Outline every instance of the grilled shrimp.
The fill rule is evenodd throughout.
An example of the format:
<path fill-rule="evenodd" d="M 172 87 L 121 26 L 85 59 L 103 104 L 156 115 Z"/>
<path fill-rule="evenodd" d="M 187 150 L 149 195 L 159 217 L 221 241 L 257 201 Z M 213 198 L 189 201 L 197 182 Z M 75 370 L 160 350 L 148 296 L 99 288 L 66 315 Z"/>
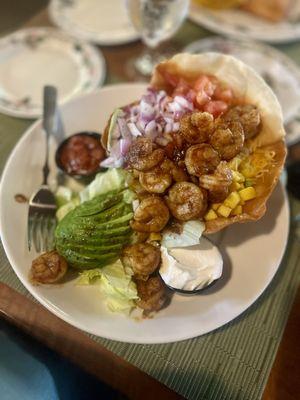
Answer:
<path fill-rule="evenodd" d="M 212 132 L 214 127 L 214 123 L 213 116 L 206 112 L 193 112 L 195 113 L 185 115 L 181 118 L 179 132 L 187 142 L 193 144 L 206 142 L 209 136 Z"/>
<path fill-rule="evenodd" d="M 33 260 L 30 272 L 30 279 L 32 283 L 36 284 L 40 283 L 45 284 L 53 283 L 61 280 L 66 273 L 68 268 L 68 264 L 64 257 L 60 256 L 57 251 L 53 250 L 42 254 L 34 260 Z"/>
<path fill-rule="evenodd" d="M 133 244 L 135 245 L 126 246 L 123 250 L 121 260 L 124 266 L 132 268 L 134 274 L 137 279 L 147 280 L 149 275 L 150 275 L 156 270 L 159 265 L 160 261 L 160 252 L 159 248 L 147 243 Z"/>
<path fill-rule="evenodd" d="M 161 148 L 155 148 L 154 144 L 150 138 L 139 137 L 134 141 L 130 147 L 126 157 L 126 160 L 130 168 L 134 168 L 140 171 L 146 171 L 154 167 L 160 163 L 163 159 L 165 154 L 164 150 Z"/>
<path fill-rule="evenodd" d="M 168 208 L 160 197 L 156 196 L 154 196 L 143 199 L 135 211 L 134 218 L 131 222 L 132 229 L 141 232 L 160 232 L 164 228 L 167 223 L 169 219 L 169 212 Z"/>
<path fill-rule="evenodd" d="M 241 105 L 235 106 L 228 110 L 228 112 L 221 117 L 226 121 L 228 120 L 237 121 L 242 125 L 244 131 L 245 139 L 249 139 L 257 135 L 259 131 L 261 120 L 259 112 L 256 106 L 248 104 Z"/>
<path fill-rule="evenodd" d="M 207 198 L 205 190 L 190 182 L 181 182 L 179 183 L 175 183 L 171 189 L 170 189 L 166 200 L 171 212 L 174 217 L 181 221 L 186 221 L 198 218 L 203 216 L 207 208 Z"/>
<path fill-rule="evenodd" d="M 158 166 L 148 171 L 144 172 L 140 172 L 139 177 L 139 181 L 141 185 L 147 192 L 152 193 L 164 193 L 167 188 L 172 184 L 172 178 L 171 173 L 159 166 Z"/>
<path fill-rule="evenodd" d="M 188 180 L 188 176 L 186 172 L 185 173 L 185 169 L 179 166 L 172 161 L 168 159 L 166 159 L 162 162 L 161 167 L 161 169 L 165 171 L 168 171 L 171 175 L 174 181 L 177 182 L 181 182 L 186 181 Z"/>
<path fill-rule="evenodd" d="M 241 150 L 244 144 L 244 134 L 242 125 L 237 121 L 224 121 L 221 117 L 217 127 L 210 139 L 210 143 L 213 148 L 218 152 L 222 160 L 229 160 L 236 156 Z"/>
<path fill-rule="evenodd" d="M 150 278 L 146 281 L 139 280 L 135 283 L 137 283 L 137 289 L 140 300 L 137 303 L 138 306 L 148 312 L 155 311 L 159 311 L 165 304 L 168 298 L 166 288 L 162 280 L 159 276 L 155 276 Z"/>
<path fill-rule="evenodd" d="M 233 177 L 232 178 L 232 173 L 226 162 L 222 161 L 218 166 L 214 174 L 208 175 L 202 175 L 199 179 L 200 187 L 204 188 L 204 189 L 208 190 L 208 196 L 210 202 L 215 203 L 221 202 L 228 196 L 229 190 L 229 186 L 231 185 Z"/>
<path fill-rule="evenodd" d="M 209 173 L 213 172 L 219 163 L 220 159 L 218 154 L 211 145 L 207 144 L 197 144 L 199 145 L 194 145 L 189 148 L 186 153 L 185 158 L 185 164 L 189 173 L 189 174 L 198 176 Z"/>

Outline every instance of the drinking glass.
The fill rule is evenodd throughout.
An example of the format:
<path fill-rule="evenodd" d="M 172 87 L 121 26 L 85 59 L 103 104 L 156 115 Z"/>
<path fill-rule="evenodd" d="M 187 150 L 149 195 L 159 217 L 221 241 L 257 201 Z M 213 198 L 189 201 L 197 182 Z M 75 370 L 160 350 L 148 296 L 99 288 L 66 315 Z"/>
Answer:
<path fill-rule="evenodd" d="M 135 29 L 140 33 L 142 40 L 146 47 L 146 51 L 137 58 L 130 62 L 131 68 L 135 69 L 137 73 L 143 76 L 147 76 L 151 75 L 154 66 L 164 58 L 163 54 L 158 51 L 158 47 L 161 42 L 171 38 L 181 25 L 188 14 L 189 0 L 125 0 L 129 16 Z"/>

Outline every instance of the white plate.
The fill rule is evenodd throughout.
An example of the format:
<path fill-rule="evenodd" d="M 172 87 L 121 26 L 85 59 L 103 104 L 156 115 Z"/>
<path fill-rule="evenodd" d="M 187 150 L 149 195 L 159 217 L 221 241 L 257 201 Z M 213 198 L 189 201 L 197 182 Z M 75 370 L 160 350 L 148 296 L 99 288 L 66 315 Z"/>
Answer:
<path fill-rule="evenodd" d="M 127 14 L 124 0 L 110 0 L 106 1 L 100 0 L 91 0 L 87 1 L 77 0 L 52 0 L 49 6 L 49 13 L 54 23 L 67 32 L 75 37 L 85 40 L 93 42 L 100 45 L 114 45 L 127 43 L 138 39 L 140 37 L 132 25 Z"/>
<path fill-rule="evenodd" d="M 42 112 L 42 90 L 44 85 L 49 84 L 57 86 L 59 97 L 59 103 L 64 102 L 81 93 L 92 91 L 104 82 L 105 74 L 105 62 L 101 53 L 91 45 L 76 40 L 58 30 L 49 28 L 31 28 L 18 31 L 1 39 L 0 40 L 0 111 L 13 116 L 25 118 L 34 118 L 40 116 Z"/>
<path fill-rule="evenodd" d="M 53 313 L 76 327 L 96 335 L 115 340 L 140 343 L 154 343 L 171 342 L 194 337 L 207 333 L 225 324 L 235 318 L 249 307 L 260 295 L 268 285 L 277 271 L 285 249 L 289 226 L 289 209 L 287 200 L 282 186 L 278 186 L 268 204 L 268 212 L 259 222 L 232 226 L 221 234 L 212 237 L 212 241 L 218 241 L 225 262 L 224 275 L 220 281 L 200 295 L 190 297 L 175 295 L 170 305 L 159 313 L 152 319 L 137 321 L 124 316 L 108 312 L 101 300 L 101 296 L 96 287 L 78 287 L 71 281 L 63 285 L 43 286 L 31 286 L 27 277 L 33 255 L 28 253 L 26 242 L 27 205 L 16 203 L 13 198 L 17 192 L 28 196 L 37 188 L 42 178 L 42 165 L 44 158 L 44 145 L 41 133 L 41 122 L 37 121 L 23 136 L 12 152 L 4 170 L 0 192 L 0 219 L 3 245 L 12 267 L 24 285 L 37 300 Z M 62 106 L 62 114 L 67 134 L 85 130 L 98 130 L 104 127 L 112 110 L 121 104 L 130 103 L 141 95 L 146 86 L 139 84 L 127 84 L 107 87 L 76 99 Z"/>
<path fill-rule="evenodd" d="M 288 17 L 284 21 L 276 23 L 269 22 L 268 20 L 261 18 L 250 13 L 239 9 L 213 10 L 192 3 L 190 9 L 189 18 L 194 22 L 205 27 L 211 31 L 215 32 L 236 38 L 252 39 L 274 43 L 281 43 L 299 40 L 300 36 L 300 21 L 299 17 L 300 5 L 299 1 L 294 1 Z"/>
<path fill-rule="evenodd" d="M 235 40 L 218 37 L 211 37 L 194 42 L 187 46 L 184 51 L 192 53 L 200 53 L 210 51 L 214 51 L 232 55 L 238 58 L 255 69 L 266 81 L 275 93 L 282 107 L 287 134 L 286 139 L 287 144 L 291 145 L 300 139 L 300 69 L 290 58 L 281 52 L 270 46 L 250 41 Z"/>

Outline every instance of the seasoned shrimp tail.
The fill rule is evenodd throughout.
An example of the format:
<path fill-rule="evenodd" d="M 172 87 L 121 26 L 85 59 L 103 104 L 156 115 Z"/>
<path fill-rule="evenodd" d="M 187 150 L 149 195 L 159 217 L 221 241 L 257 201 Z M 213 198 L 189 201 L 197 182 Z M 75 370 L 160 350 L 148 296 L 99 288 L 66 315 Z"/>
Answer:
<path fill-rule="evenodd" d="M 124 248 L 121 256 L 121 260 L 124 266 L 132 269 L 135 277 L 137 279 L 147 280 L 150 275 L 155 272 L 158 267 L 160 263 L 161 257 L 159 248 L 152 245 L 148 243 L 140 243 L 128 246 Z"/>
<path fill-rule="evenodd" d="M 206 112 L 197 112 L 199 111 L 187 114 L 181 118 L 180 123 L 180 127 L 179 132 L 186 141 L 191 144 L 202 143 L 206 142 L 209 136 L 212 132 L 214 128 L 214 121 L 213 117 L 210 113 Z"/>
<path fill-rule="evenodd" d="M 140 300 L 136 304 L 146 312 L 160 311 L 166 303 L 168 299 L 168 293 L 165 285 L 162 280 L 159 276 L 154 276 L 145 281 L 141 280 L 137 281 L 137 289 Z"/>
<path fill-rule="evenodd" d="M 155 232 L 159 232 L 165 227 L 168 222 L 170 216 L 169 213 L 169 209 L 161 198 L 157 196 L 151 196 L 143 199 L 135 211 L 133 220 L 130 223 L 133 230 L 140 232 L 148 232 L 146 233 Z"/>
<path fill-rule="evenodd" d="M 185 158 L 185 164 L 188 171 L 190 175 L 200 176 L 203 174 L 212 173 L 220 162 L 220 158 L 217 152 L 211 145 L 207 144 L 201 144 L 197 145 L 194 145 L 189 148 L 186 153 Z"/>
<path fill-rule="evenodd" d="M 130 147 L 126 157 L 126 161 L 129 167 L 135 169 L 139 171 L 146 171 L 151 169 L 159 164 L 163 159 L 165 155 L 164 149 L 160 148 L 155 148 L 154 144 L 150 138 L 140 137 L 134 141 Z"/>
<path fill-rule="evenodd" d="M 57 282 L 61 280 L 67 272 L 68 266 L 67 262 L 64 257 L 58 254 L 57 250 L 53 250 L 42 254 L 40 256 L 33 260 L 30 272 L 30 279 L 33 284 L 48 284 Z"/>
<path fill-rule="evenodd" d="M 139 177 L 139 181 L 141 185 L 147 192 L 152 193 L 156 193 L 160 194 L 165 192 L 168 187 L 172 184 L 172 177 L 170 173 L 165 169 L 159 166 L 158 166 L 148 171 L 140 172 Z"/>
<path fill-rule="evenodd" d="M 223 161 L 219 165 L 216 170 L 214 174 L 207 175 L 203 175 L 199 178 L 199 182 L 200 186 L 208 191 L 208 197 L 210 202 L 215 203 L 222 202 L 226 198 L 229 193 L 229 186 L 231 185 L 233 177 L 231 171 L 227 165 L 227 163 Z"/>
<path fill-rule="evenodd" d="M 211 135 L 210 142 L 211 146 L 217 151 L 220 156 L 222 160 L 229 160 L 233 158 L 242 150 L 244 143 L 244 133 L 243 128 L 240 122 L 236 121 L 224 121 L 220 116 L 217 127 L 213 134 Z"/>
<path fill-rule="evenodd" d="M 207 208 L 207 195 L 205 190 L 190 182 L 181 182 L 179 183 L 175 183 L 169 191 L 168 195 L 166 199 L 168 206 L 173 216 L 177 219 L 181 221 L 188 221 L 194 219 L 200 218 L 204 215 Z"/>
<path fill-rule="evenodd" d="M 261 117 L 258 109 L 256 106 L 249 104 L 240 105 L 234 106 L 228 110 L 225 115 L 222 116 L 223 120 L 230 121 L 230 120 L 239 122 L 242 125 L 245 137 L 245 139 L 249 139 L 255 136 L 259 133 L 261 122 Z"/>

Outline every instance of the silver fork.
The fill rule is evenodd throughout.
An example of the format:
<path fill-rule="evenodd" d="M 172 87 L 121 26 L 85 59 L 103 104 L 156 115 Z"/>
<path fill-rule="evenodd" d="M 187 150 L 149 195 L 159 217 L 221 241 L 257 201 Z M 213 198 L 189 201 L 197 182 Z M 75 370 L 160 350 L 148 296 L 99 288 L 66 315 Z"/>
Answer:
<path fill-rule="evenodd" d="M 27 237 L 29 250 L 31 250 L 33 242 L 35 248 L 38 253 L 52 249 L 54 244 L 54 231 L 56 224 L 56 205 L 55 198 L 47 183 L 49 172 L 49 167 L 48 163 L 49 155 L 49 138 L 52 133 L 53 129 L 56 106 L 56 102 L 57 92 L 55 87 L 51 86 L 44 86 L 43 109 L 43 127 L 46 137 L 46 156 L 43 168 L 43 181 L 41 186 L 32 196 L 29 202 L 28 221 L 28 232 Z"/>

